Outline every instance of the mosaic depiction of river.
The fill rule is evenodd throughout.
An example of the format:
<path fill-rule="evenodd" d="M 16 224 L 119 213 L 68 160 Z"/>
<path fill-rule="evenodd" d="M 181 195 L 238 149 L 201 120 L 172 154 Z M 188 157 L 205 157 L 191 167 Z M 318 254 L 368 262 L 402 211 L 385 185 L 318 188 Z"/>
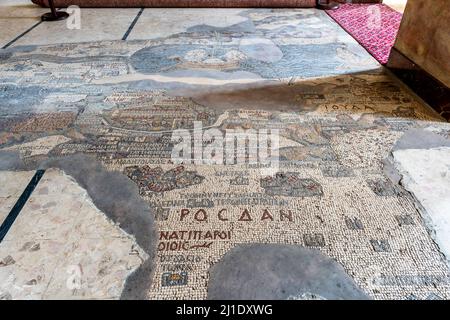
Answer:
<path fill-rule="evenodd" d="M 0 140 L 3 148 L 18 149 L 26 161 L 40 161 L 50 157 L 79 153 L 93 155 L 109 170 L 124 173 L 139 186 L 140 194 L 154 209 L 158 226 L 158 249 L 155 274 L 149 294 L 150 298 L 205 298 L 209 269 L 233 246 L 240 243 L 278 243 L 297 244 L 317 249 L 338 261 L 361 288 L 374 298 L 406 298 L 411 295 L 450 297 L 447 266 L 429 236 L 409 194 L 386 178 L 382 168 L 382 160 L 387 157 L 394 143 L 410 128 L 434 128 L 438 133 L 449 136 L 449 128 L 383 72 L 369 55 L 328 18 L 317 12 L 250 10 L 243 13 L 252 23 L 251 31 L 235 26 L 221 29 L 201 25 L 181 33 L 151 41 L 110 42 L 58 45 L 42 47 L 20 47 L 0 52 Z M 174 129 L 193 127 L 193 121 L 201 121 L 205 128 L 280 129 L 280 173 L 270 178 L 261 176 L 256 165 L 175 165 L 171 163 L 171 134 Z M 309 24 L 300 23 L 308 18 Z"/>

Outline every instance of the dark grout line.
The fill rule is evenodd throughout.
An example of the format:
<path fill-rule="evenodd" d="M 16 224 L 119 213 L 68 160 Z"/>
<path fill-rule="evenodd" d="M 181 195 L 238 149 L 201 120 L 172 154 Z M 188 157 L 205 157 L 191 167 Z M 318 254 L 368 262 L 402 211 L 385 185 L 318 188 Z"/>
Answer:
<path fill-rule="evenodd" d="M 2 47 L 2 49 L 6 49 L 7 48 L 22 37 L 31 31 L 35 28 L 42 23 L 42 20 L 41 20 L 28 29 L 18 36 Z"/>
<path fill-rule="evenodd" d="M 17 217 L 29 198 L 37 185 L 41 179 L 45 172 L 45 170 L 37 170 L 25 189 L 6 218 L 5 219 L 0 227 L 0 244 L 4 238 L 13 224 Z"/>
<path fill-rule="evenodd" d="M 122 38 L 122 40 L 126 40 L 134 27 L 138 20 L 144 10 L 144 8 L 142 7 L 135 18 L 130 25 L 128 29 Z"/>

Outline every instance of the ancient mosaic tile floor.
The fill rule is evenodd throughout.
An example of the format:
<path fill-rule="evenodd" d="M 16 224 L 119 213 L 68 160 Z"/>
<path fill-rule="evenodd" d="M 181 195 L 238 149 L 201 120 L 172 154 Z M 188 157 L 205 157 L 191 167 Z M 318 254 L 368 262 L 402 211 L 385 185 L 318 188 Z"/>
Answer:
<path fill-rule="evenodd" d="M 40 183 L 33 195 L 37 204 L 28 203 L 0 248 L 0 279 L 0 295 L 15 298 L 118 298 L 127 276 L 141 264 L 139 257 L 154 256 L 154 264 L 150 271 L 141 267 L 137 272 L 150 274 L 140 298 L 159 299 L 207 299 L 209 271 L 231 248 L 244 243 L 296 244 L 319 251 L 338 262 L 366 295 L 376 299 L 450 298 L 449 270 L 444 257 L 430 236 L 415 198 L 385 172 L 383 162 L 390 154 L 397 141 L 410 129 L 428 130 L 444 138 L 449 138 L 450 126 L 385 72 L 373 58 L 324 13 L 316 10 L 268 10 L 236 10 L 216 25 L 208 19 L 197 25 L 187 18 L 184 26 L 171 32 L 166 25 L 159 32 L 160 37 L 151 40 L 111 41 L 42 46 L 24 46 L 0 51 L 0 134 L 1 152 L 10 154 L 16 152 L 29 172 L 47 161 L 80 154 L 92 156 L 109 171 L 127 178 L 150 208 L 148 214 L 155 218 L 157 238 L 152 249 L 139 247 L 140 239 L 149 229 L 125 236 L 119 228 L 130 231 L 127 220 L 102 219 L 95 237 L 78 240 L 87 218 L 82 218 L 79 227 L 68 230 L 67 223 L 76 212 L 101 220 L 101 213 L 85 195 L 81 204 L 72 204 L 84 190 L 61 171 L 50 169 L 44 174 L 55 179 L 55 186 Z M 202 121 L 203 127 L 220 129 L 278 129 L 280 133 L 280 171 L 273 177 L 262 176 L 259 166 L 250 164 L 231 165 L 173 164 L 170 156 L 174 144 L 171 139 L 174 129 L 193 129 L 194 121 Z M 53 270 L 73 265 L 75 260 L 85 271 L 82 282 L 90 289 L 64 290 L 67 280 L 60 274 L 51 278 Z M 41 239 L 36 233 L 25 245 L 18 242 L 21 224 L 33 235 L 34 230 L 55 230 L 55 239 Z M 95 254 L 85 258 L 82 248 L 89 248 L 100 240 Z M 42 210 L 51 216 L 33 221 L 26 218 L 38 214 L 32 210 Z M 73 191 L 63 199 L 50 199 L 52 194 L 64 194 L 64 186 Z M 26 269 L 35 260 L 45 261 L 40 269 Z M 122 215 L 133 217 L 133 209 L 119 208 Z M 60 202 L 56 217 L 48 202 Z M 102 186 L 96 186 L 89 195 L 94 199 Z M 106 280 L 96 279 L 101 269 Z M 4 194 L 15 194 L 14 190 L 0 190 Z M 37 245 L 45 250 L 32 251 Z M 35 257 L 24 254 L 28 249 Z"/>

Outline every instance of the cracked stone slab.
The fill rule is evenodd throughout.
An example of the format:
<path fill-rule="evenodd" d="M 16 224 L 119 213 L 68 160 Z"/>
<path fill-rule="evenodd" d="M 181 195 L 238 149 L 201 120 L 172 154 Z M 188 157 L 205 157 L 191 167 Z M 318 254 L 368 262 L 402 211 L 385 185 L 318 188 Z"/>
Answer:
<path fill-rule="evenodd" d="M 126 233 L 104 215 L 93 203 L 86 191 L 78 185 L 74 179 L 57 169 L 48 169 L 3 241 L 0 247 L 0 296 L 13 299 L 116 299 L 120 297 L 127 277 L 137 269 L 148 256 L 137 244 L 134 238 Z M 14 173 L 19 177 L 21 173 Z"/>
<path fill-rule="evenodd" d="M 395 165 L 402 177 L 402 183 L 406 189 L 412 193 L 417 198 L 424 210 L 424 218 L 431 232 L 433 237 L 440 249 L 445 255 L 448 262 L 450 262 L 450 147 L 439 147 L 441 148 L 421 149 L 407 149 L 394 151 L 393 154 Z"/>
<path fill-rule="evenodd" d="M 154 268 L 155 242 L 156 235 L 152 211 L 147 204 L 139 198 L 139 190 L 136 185 L 125 176 L 119 173 L 107 171 L 98 161 L 91 157 L 83 155 L 74 155 L 54 158 L 46 161 L 33 161 L 25 163 L 18 156 L 23 153 L 18 150 L 6 151 L 0 150 L 0 170 L 23 170 L 48 169 L 53 170 L 57 168 L 62 170 L 77 182 L 80 187 L 86 190 L 93 204 L 97 208 L 111 221 L 119 226 L 125 232 L 133 236 L 137 245 L 150 257 L 144 261 L 137 270 L 129 275 L 126 280 L 125 286 L 120 296 L 121 299 L 147 299 L 148 290 L 151 285 Z"/>
<path fill-rule="evenodd" d="M 318 251 L 292 245 L 257 244 L 239 245 L 231 250 L 215 265 L 210 269 L 210 279 L 208 287 L 208 299 L 217 300 L 249 300 L 256 299 L 260 300 L 287 299 L 350 299 L 355 300 L 368 299 L 367 295 L 360 289 L 340 264 Z"/>

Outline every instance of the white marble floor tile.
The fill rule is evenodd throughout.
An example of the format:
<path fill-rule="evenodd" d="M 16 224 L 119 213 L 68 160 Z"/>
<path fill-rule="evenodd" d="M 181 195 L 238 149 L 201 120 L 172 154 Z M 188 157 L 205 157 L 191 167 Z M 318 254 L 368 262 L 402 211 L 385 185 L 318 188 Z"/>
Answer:
<path fill-rule="evenodd" d="M 33 176 L 35 172 L 33 171 L 22 172 L 0 171 L 0 225 L 4 220 L 7 216 L 23 192 Z"/>
<path fill-rule="evenodd" d="M 14 43 L 15 46 L 20 45 L 39 45 L 63 43 L 67 43 L 84 42 L 106 40 L 120 40 L 126 32 L 139 11 L 139 8 L 121 9 L 86 9 L 82 8 L 79 15 L 80 29 L 70 29 L 69 27 L 76 25 L 74 15 L 63 21 L 49 22 L 44 22 Z"/>
<path fill-rule="evenodd" d="M 40 21 L 40 16 L 49 10 L 33 5 L 29 0 L 26 4 L 22 1 L 18 1 L 15 3 L 9 1 L 7 2 L 0 2 L 0 47 L 4 46 L 21 34 Z"/>

